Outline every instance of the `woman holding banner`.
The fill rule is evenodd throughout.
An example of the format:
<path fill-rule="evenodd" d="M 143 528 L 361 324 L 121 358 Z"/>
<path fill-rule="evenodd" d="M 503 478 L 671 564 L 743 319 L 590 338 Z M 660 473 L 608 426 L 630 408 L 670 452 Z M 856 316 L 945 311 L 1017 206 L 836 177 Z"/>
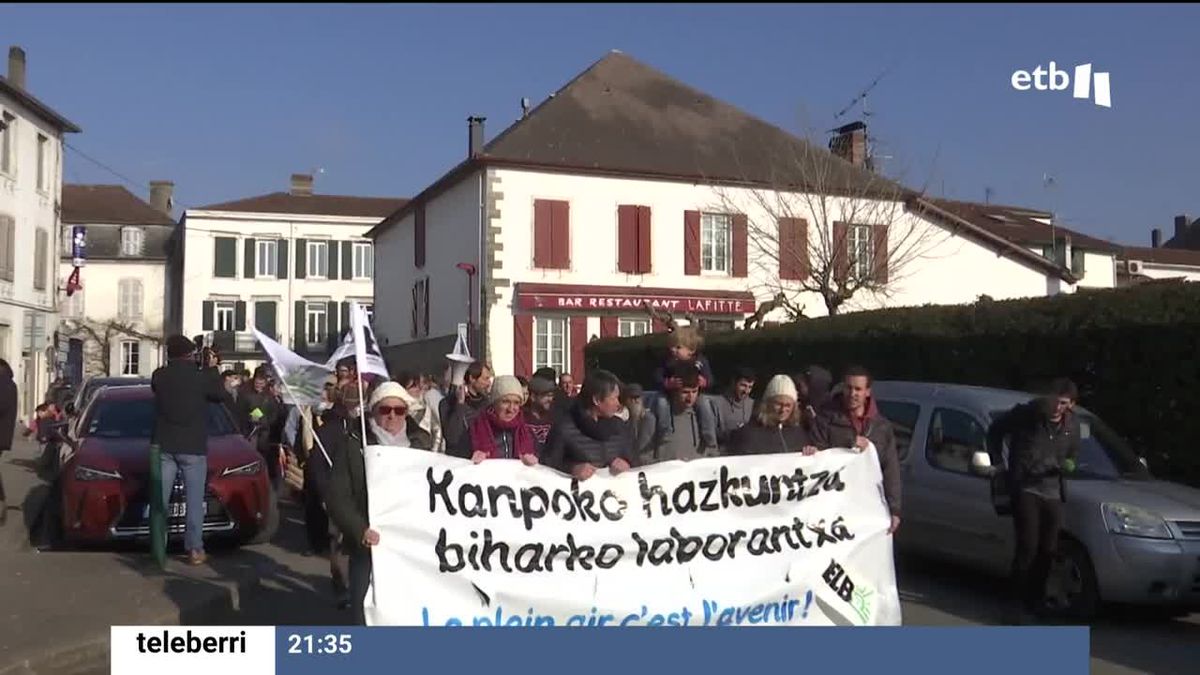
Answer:
<path fill-rule="evenodd" d="M 777 375 L 770 380 L 765 390 L 760 408 L 750 423 L 733 432 L 728 445 L 727 455 L 769 454 L 793 452 L 815 453 L 817 449 L 802 422 L 803 416 L 799 404 L 799 393 L 793 379 L 785 375 Z"/>
<path fill-rule="evenodd" d="M 432 436 L 408 415 L 414 399 L 402 386 L 394 382 L 383 382 L 371 393 L 368 403 L 367 435 L 364 439 L 358 425 L 348 424 L 340 438 L 329 438 L 334 443 L 325 447 L 331 454 L 333 467 L 327 506 L 331 518 L 343 536 L 343 542 L 349 553 L 349 589 L 356 620 L 359 624 L 365 623 L 363 604 L 371 573 L 370 547 L 379 543 L 379 534 L 368 526 L 368 498 L 363 449 L 370 445 L 432 450 Z"/>
<path fill-rule="evenodd" d="M 594 474 L 596 468 L 607 468 L 615 475 L 629 469 L 634 463 L 633 440 L 629 425 L 617 416 L 622 408 L 620 397 L 621 382 L 613 373 L 597 369 L 588 374 L 580 392 L 568 410 L 555 424 L 547 444 L 547 456 L 542 462 L 546 465 L 567 470 L 578 480 L 586 480 Z"/>
<path fill-rule="evenodd" d="M 461 437 L 458 448 L 451 454 L 470 459 L 477 464 L 487 459 L 519 459 L 526 465 L 533 466 L 539 462 L 536 442 L 532 431 L 526 422 L 522 408 L 525 398 L 522 385 L 516 377 L 505 375 L 495 379 L 491 392 L 491 404 L 470 423 L 467 434 Z"/>

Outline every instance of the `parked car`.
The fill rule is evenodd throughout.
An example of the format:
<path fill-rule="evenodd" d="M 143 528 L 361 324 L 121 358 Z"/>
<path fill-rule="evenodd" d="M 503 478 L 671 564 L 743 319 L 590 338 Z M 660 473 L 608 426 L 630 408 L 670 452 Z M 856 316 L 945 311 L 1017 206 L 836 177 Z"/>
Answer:
<path fill-rule="evenodd" d="M 83 412 L 97 391 L 106 386 L 123 386 L 143 384 L 148 385 L 151 381 L 146 378 L 131 376 L 110 377 L 106 376 L 92 376 L 85 379 L 83 383 L 78 387 L 74 397 L 66 406 L 65 411 L 68 415 L 74 417 Z"/>
<path fill-rule="evenodd" d="M 1174 615 L 1200 610 L 1200 490 L 1153 478 L 1141 457 L 1096 415 L 1077 405 L 1082 444 L 1077 468 L 1065 481 L 1062 540 L 1047 585 L 1047 604 L 1059 614 L 1086 621 L 1105 603 L 1154 606 Z M 1000 575 L 1008 575 L 1014 550 L 1014 530 L 1011 517 L 998 515 L 992 499 L 989 475 L 996 470 L 987 454 L 986 437 L 991 421 L 1017 404 L 1032 400 L 1034 394 L 980 387 L 928 383 L 880 381 L 871 386 L 881 413 L 895 424 L 903 474 L 904 523 L 897 534 L 897 547 L 942 559 L 949 559 Z"/>
<path fill-rule="evenodd" d="M 153 393 L 148 385 L 102 387 L 84 410 L 72 441 L 76 452 L 64 463 L 61 478 L 61 534 L 66 544 L 149 538 L 149 450 L 154 418 Z M 277 528 L 279 516 L 276 497 L 269 483 L 263 458 L 249 441 L 239 434 L 225 406 L 213 402 L 208 408 L 208 474 L 203 531 L 206 539 L 217 537 L 248 543 L 268 542 Z M 172 491 L 168 515 L 168 536 L 174 539 L 183 537 L 185 509 L 182 476 L 178 476 Z"/>

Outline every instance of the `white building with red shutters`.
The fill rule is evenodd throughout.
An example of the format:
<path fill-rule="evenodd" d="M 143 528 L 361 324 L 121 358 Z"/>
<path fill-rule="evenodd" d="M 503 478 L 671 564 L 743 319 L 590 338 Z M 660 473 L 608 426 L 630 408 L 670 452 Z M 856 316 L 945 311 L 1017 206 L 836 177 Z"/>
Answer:
<path fill-rule="evenodd" d="M 832 180 L 845 185 L 888 182 L 861 165 L 825 151 L 617 52 L 604 57 L 485 145 L 481 118 L 470 118 L 468 157 L 371 230 L 376 258 L 375 330 L 392 369 L 438 368 L 453 347 L 459 324 L 468 323 L 473 355 L 489 360 L 497 372 L 527 375 L 544 365 L 583 376 L 583 348 L 592 338 L 635 335 L 663 329 L 645 309 L 668 310 L 679 320 L 690 313 L 708 330 L 734 329 L 779 287 L 809 275 L 808 251 L 818 235 L 804 218 L 773 218 L 755 197 L 763 187 L 777 186 L 784 168 L 764 147 L 806 152 Z M 835 217 L 834 236 L 890 293 L 856 295 L 845 306 L 845 312 L 897 305 L 965 303 L 984 295 L 999 299 L 1072 292 L 1077 286 L 1113 286 L 1115 246 L 1050 225 L 1049 214 L 1026 209 L 926 199 L 907 191 L 897 218 L 883 223 Z M 873 263 L 873 254 L 912 229 L 933 227 L 938 239 L 908 273 L 889 276 L 888 265 Z M 768 242 L 752 235 L 767 219 L 780 236 Z M 809 317 L 825 313 L 819 296 L 803 297 Z M 782 245 L 804 253 L 785 257 L 766 248 Z M 849 213 L 846 203 L 833 199 L 831 207 Z"/>

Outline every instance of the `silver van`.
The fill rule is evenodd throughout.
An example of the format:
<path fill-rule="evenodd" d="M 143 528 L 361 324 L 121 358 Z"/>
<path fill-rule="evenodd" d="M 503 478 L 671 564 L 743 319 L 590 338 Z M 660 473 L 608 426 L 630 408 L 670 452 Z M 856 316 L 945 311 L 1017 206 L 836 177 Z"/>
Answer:
<path fill-rule="evenodd" d="M 1047 604 L 1056 612 L 1073 619 L 1090 619 L 1104 603 L 1156 606 L 1169 615 L 1200 610 L 1200 490 L 1153 478 L 1139 455 L 1098 417 L 1077 405 L 1083 443 L 1076 471 L 1067 478 L 1059 559 L 1055 561 L 1047 585 Z M 986 448 L 987 428 L 996 416 L 1034 398 L 1033 394 L 974 386 L 877 380 L 871 391 L 882 414 L 894 424 L 903 476 L 903 523 L 897 534 L 897 548 L 941 559 L 949 559 L 998 575 L 1008 575 L 1014 549 L 1012 517 L 999 515 L 992 499 L 990 475 L 1000 467 L 992 467 Z"/>

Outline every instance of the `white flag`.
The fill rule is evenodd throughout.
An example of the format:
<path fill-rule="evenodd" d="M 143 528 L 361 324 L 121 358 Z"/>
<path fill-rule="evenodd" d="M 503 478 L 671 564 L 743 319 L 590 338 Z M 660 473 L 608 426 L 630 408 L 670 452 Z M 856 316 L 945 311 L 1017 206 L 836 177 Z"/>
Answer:
<path fill-rule="evenodd" d="M 284 385 L 284 397 L 285 403 L 301 406 L 319 405 L 324 384 L 334 370 L 325 365 L 318 364 L 303 358 L 256 329 L 254 334 L 266 353 Z"/>
<path fill-rule="evenodd" d="M 351 302 L 351 327 L 350 338 L 353 342 L 359 373 L 373 373 L 385 378 L 390 378 L 385 361 L 379 351 L 378 344 L 369 323 L 368 315 L 363 307 L 356 302 Z"/>

